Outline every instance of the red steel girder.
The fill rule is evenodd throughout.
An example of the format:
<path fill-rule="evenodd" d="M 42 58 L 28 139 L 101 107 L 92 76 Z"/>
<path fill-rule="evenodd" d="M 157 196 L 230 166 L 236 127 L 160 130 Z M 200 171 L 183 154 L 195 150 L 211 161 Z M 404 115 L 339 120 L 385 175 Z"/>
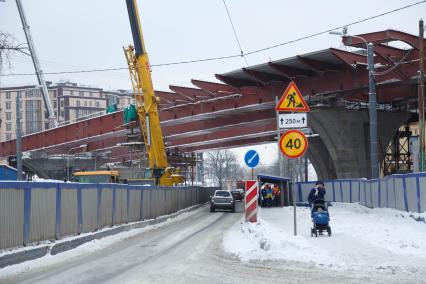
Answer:
<path fill-rule="evenodd" d="M 316 75 L 313 71 L 287 66 L 281 64 L 270 62 L 267 64 L 273 69 L 279 72 L 288 79 L 292 80 L 297 77 L 310 77 Z"/>
<path fill-rule="evenodd" d="M 239 88 L 238 89 L 243 86 L 251 86 L 256 85 L 256 82 L 254 81 L 245 80 L 241 79 L 234 78 L 232 77 L 219 74 L 215 74 L 215 77 L 219 80 L 235 88 Z"/>
<path fill-rule="evenodd" d="M 236 94 L 240 91 L 238 89 L 233 87 L 229 85 L 212 82 L 197 80 L 191 79 L 191 83 L 197 87 L 213 95 L 222 96 L 227 95 Z"/>
<path fill-rule="evenodd" d="M 297 57 L 296 55 L 297 60 L 299 61 L 306 66 L 312 69 L 312 70 L 318 74 L 322 74 L 326 71 L 332 71 L 334 72 L 339 71 L 343 69 L 342 66 L 329 63 L 312 59 L 302 56 L 298 55 Z"/>
<path fill-rule="evenodd" d="M 159 91 L 155 91 L 155 93 L 159 98 L 160 96 L 160 104 L 163 100 L 168 103 L 166 104 L 173 105 L 178 105 L 187 103 L 192 102 L 192 99 L 188 99 L 187 97 L 183 96 L 180 94 L 172 92 Z"/>
<path fill-rule="evenodd" d="M 289 79 L 286 77 L 259 71 L 250 69 L 248 68 L 242 68 L 243 72 L 250 76 L 255 80 L 261 84 L 264 85 L 269 82 L 274 81 L 289 82 Z"/>
<path fill-rule="evenodd" d="M 419 49 L 419 37 L 414 35 L 390 29 L 383 31 L 375 32 L 356 35 L 375 45 L 381 43 L 387 43 L 393 41 L 401 41 L 406 43 L 412 47 L 417 50 Z M 342 40 L 345 45 L 353 46 L 364 47 L 365 45 L 364 41 L 359 38 L 348 36 L 342 38 Z M 426 43 L 426 40 L 423 41 Z"/>
<path fill-rule="evenodd" d="M 352 68 L 355 68 L 356 66 L 357 65 L 361 63 L 361 64 L 365 65 L 367 64 L 367 60 L 366 56 L 359 54 L 342 50 L 333 48 L 330 48 L 331 53 L 345 63 Z"/>
<path fill-rule="evenodd" d="M 166 139 L 172 139 L 188 137 L 197 135 L 213 133 L 219 130 L 240 128 L 246 126 L 250 127 L 251 126 L 268 123 L 276 121 L 276 114 L 272 104 L 269 110 L 249 112 L 250 113 L 243 113 L 237 112 L 234 114 L 229 116 L 212 119 L 195 121 L 190 122 L 177 125 L 165 126 L 163 128 L 163 133 Z"/>
<path fill-rule="evenodd" d="M 211 94 L 200 89 L 185 87 L 170 85 L 169 88 L 174 92 L 182 95 L 186 97 L 190 98 L 195 101 L 202 99 L 212 98 L 215 97 Z"/>

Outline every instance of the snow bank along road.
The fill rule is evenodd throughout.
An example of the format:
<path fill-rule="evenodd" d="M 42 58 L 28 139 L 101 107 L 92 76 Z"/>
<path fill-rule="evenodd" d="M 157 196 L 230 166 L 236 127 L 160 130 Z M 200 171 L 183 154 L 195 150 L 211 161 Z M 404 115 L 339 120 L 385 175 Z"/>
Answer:
<path fill-rule="evenodd" d="M 269 208 L 261 210 L 261 221 L 259 225 L 249 225 L 241 224 L 242 203 L 238 203 L 237 213 L 220 212 L 210 213 L 208 206 L 184 214 L 172 221 L 149 229 L 145 228 L 90 242 L 74 250 L 9 267 L 0 270 L 0 283 L 188 283 L 192 281 L 199 283 L 360 283 L 425 283 L 425 257 L 414 251 L 426 249 L 425 241 L 416 238 L 421 234 L 426 235 L 422 226 L 426 226 L 409 219 L 407 225 L 394 221 L 401 217 L 396 217 L 397 211 L 377 215 L 383 218 L 377 220 L 374 213 L 355 205 L 337 205 L 333 207 L 332 216 L 337 216 L 332 219 L 333 236 L 313 239 L 309 236 L 309 215 L 303 210 L 299 210 L 299 220 L 308 217 L 308 221 L 300 221 L 299 228 L 302 236 L 292 237 L 291 208 Z M 396 233 L 395 242 L 387 248 L 385 243 L 368 241 L 368 230 L 374 228 L 372 238 L 382 235 L 392 235 L 395 228 L 410 231 Z M 357 233 L 347 230 L 350 221 L 356 230 L 364 222 L 370 224 L 365 231 L 361 230 Z M 381 261 L 387 261 L 382 268 L 379 266 Z M 373 225 L 377 221 L 381 221 L 380 226 Z M 352 267 L 351 263 L 361 263 Z M 370 263 L 372 268 L 365 269 Z"/>

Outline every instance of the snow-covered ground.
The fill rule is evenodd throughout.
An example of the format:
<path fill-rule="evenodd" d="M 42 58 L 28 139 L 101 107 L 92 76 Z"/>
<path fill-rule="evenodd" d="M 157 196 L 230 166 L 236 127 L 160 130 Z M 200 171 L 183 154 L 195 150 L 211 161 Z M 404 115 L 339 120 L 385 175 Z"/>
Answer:
<path fill-rule="evenodd" d="M 63 262 L 70 259 L 87 254 L 90 254 L 108 247 L 115 243 L 128 239 L 141 234 L 147 231 L 157 229 L 188 218 L 200 212 L 203 209 L 196 209 L 196 210 L 185 212 L 173 218 L 171 218 L 159 224 L 147 226 L 146 227 L 123 232 L 100 239 L 96 239 L 78 246 L 77 248 L 54 255 L 47 254 L 46 256 L 33 260 L 10 266 L 5 267 L 0 269 L 0 280 L 9 276 L 14 275 L 35 269 L 46 267 Z M 67 241 L 106 230 L 111 228 L 105 228 L 96 232 L 88 233 L 77 236 L 73 236 L 62 239 L 56 243 Z M 22 251 L 35 248 L 31 246 L 1 252 L 0 255 L 8 254 L 14 252 Z M 46 242 L 46 244 L 50 244 L 50 242 Z"/>
<path fill-rule="evenodd" d="M 241 221 L 232 226 L 224 235 L 223 244 L 225 250 L 236 255 L 244 262 L 258 260 L 273 260 L 305 263 L 334 270 L 387 271 L 391 273 L 413 273 L 426 274 L 426 223 L 415 221 L 408 213 L 390 209 L 370 209 L 357 204 L 334 203 L 329 209 L 331 220 L 332 236 L 323 235 L 316 238 L 310 235 L 311 222 L 309 208 L 297 208 L 297 218 L 298 236 L 293 236 L 293 207 L 279 208 L 261 208 L 259 214 L 259 222 L 252 224 Z M 426 213 L 419 216 L 424 218 Z"/>

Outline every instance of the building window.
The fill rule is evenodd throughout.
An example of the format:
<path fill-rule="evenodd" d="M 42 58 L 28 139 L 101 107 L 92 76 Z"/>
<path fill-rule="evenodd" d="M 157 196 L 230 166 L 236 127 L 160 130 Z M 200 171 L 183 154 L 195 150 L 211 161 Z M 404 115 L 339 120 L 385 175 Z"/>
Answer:
<path fill-rule="evenodd" d="M 53 91 L 54 97 L 55 99 L 57 96 L 57 92 L 56 91 L 57 90 Z"/>
<path fill-rule="evenodd" d="M 74 91 L 72 90 L 70 90 L 70 95 L 73 96 L 74 95 Z"/>
<path fill-rule="evenodd" d="M 80 101 L 78 99 L 77 101 L 77 105 L 79 108 L 80 104 Z"/>
<path fill-rule="evenodd" d="M 90 93 L 90 97 L 93 97 L 93 93 L 91 91 Z"/>
<path fill-rule="evenodd" d="M 63 107 L 64 105 L 64 100 L 60 100 L 60 106 Z"/>
<path fill-rule="evenodd" d="M 96 102 L 96 107 L 99 108 L 100 106 L 100 104 L 97 100 Z"/>
<path fill-rule="evenodd" d="M 6 120 L 11 120 L 12 118 L 12 113 L 10 112 L 6 112 Z"/>
<path fill-rule="evenodd" d="M 11 109 L 11 102 L 6 102 L 6 109 Z"/>
<path fill-rule="evenodd" d="M 61 117 L 64 117 L 64 111 L 59 112 L 61 113 Z"/>
<path fill-rule="evenodd" d="M 92 101 L 89 101 L 89 105 L 92 106 Z"/>
<path fill-rule="evenodd" d="M 6 133 L 6 138 L 7 142 L 9 140 L 11 140 L 11 133 Z"/>
<path fill-rule="evenodd" d="M 26 134 L 37 132 L 42 130 L 42 125 L 43 127 L 42 120 L 42 101 L 40 100 L 27 100 L 25 103 L 25 112 L 26 116 L 25 120 L 26 124 Z"/>
<path fill-rule="evenodd" d="M 84 101 L 84 106 L 88 107 L 87 106 L 87 101 Z"/>
<path fill-rule="evenodd" d="M 12 131 L 12 123 L 6 123 L 6 131 Z"/>
<path fill-rule="evenodd" d="M 79 96 L 84 97 L 84 92 L 83 91 L 79 91 Z"/>
<path fill-rule="evenodd" d="M 57 108 L 57 103 L 58 102 L 54 101 L 54 108 Z"/>
<path fill-rule="evenodd" d="M 6 92 L 6 99 L 11 99 L 11 93 L 10 92 Z"/>

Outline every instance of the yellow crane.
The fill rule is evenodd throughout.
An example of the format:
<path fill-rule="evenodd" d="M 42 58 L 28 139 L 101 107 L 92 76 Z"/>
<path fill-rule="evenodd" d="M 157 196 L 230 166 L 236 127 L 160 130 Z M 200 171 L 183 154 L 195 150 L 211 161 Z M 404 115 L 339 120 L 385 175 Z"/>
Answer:
<path fill-rule="evenodd" d="M 183 182 L 183 177 L 178 170 L 169 166 L 165 149 L 158 111 L 159 97 L 155 97 L 152 81 L 148 55 L 145 48 L 140 20 L 136 3 L 136 0 L 126 0 L 127 8 L 132 32 L 133 44 L 123 49 L 127 60 L 137 109 L 138 117 L 145 146 L 148 157 L 149 164 L 148 177 L 146 174 L 145 178 L 151 178 L 156 180 L 156 184 L 162 186 L 170 186 Z"/>

